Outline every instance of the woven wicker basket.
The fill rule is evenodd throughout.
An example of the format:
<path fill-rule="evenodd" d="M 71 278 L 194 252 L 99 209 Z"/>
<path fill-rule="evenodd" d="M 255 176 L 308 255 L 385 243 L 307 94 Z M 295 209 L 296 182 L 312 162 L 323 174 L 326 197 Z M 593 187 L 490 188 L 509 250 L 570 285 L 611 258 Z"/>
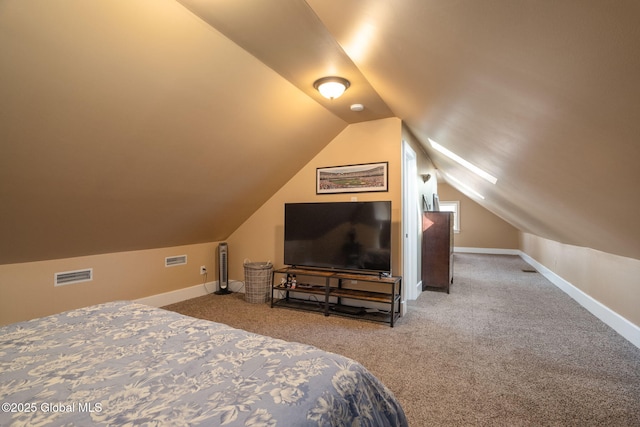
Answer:
<path fill-rule="evenodd" d="M 264 303 L 268 301 L 269 297 L 272 278 L 272 274 L 273 266 L 271 262 L 248 262 L 244 261 L 245 283 L 245 300 L 250 303 Z"/>

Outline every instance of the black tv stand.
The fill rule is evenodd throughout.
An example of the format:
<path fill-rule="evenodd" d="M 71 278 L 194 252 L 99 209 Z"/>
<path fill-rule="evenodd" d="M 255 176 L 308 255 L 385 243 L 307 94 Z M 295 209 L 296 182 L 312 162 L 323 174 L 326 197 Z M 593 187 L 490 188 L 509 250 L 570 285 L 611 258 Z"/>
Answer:
<path fill-rule="evenodd" d="M 321 312 L 326 316 L 333 314 L 380 322 L 389 323 L 392 328 L 400 313 L 400 306 L 402 277 L 371 273 L 353 273 L 304 268 L 292 266 L 274 270 L 273 275 L 271 294 L 271 307 L 283 307 Z M 343 300 L 358 301 L 356 300 L 387 304 L 391 308 L 387 310 L 368 309 L 347 303 Z M 284 275 L 296 275 L 298 282 L 296 288 L 287 287 L 276 282 L 275 274 Z M 373 283 L 376 290 L 353 289 L 348 286 L 351 281 Z M 301 277 L 325 278 L 324 285 L 312 285 L 300 282 Z"/>

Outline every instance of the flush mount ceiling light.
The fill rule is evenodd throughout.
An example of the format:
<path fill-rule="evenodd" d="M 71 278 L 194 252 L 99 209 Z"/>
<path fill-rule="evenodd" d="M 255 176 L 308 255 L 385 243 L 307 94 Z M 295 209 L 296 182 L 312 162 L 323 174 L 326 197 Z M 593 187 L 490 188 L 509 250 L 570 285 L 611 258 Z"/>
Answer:
<path fill-rule="evenodd" d="M 332 76 L 328 77 L 321 78 L 315 81 L 313 85 L 325 98 L 330 99 L 334 99 L 340 97 L 344 92 L 350 85 L 349 81 L 341 77 Z"/>

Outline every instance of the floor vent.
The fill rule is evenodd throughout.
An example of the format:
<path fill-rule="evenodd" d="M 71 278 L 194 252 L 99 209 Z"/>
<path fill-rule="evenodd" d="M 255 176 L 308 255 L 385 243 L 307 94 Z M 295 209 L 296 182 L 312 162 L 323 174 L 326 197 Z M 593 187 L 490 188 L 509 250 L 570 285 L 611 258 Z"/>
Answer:
<path fill-rule="evenodd" d="M 524 272 L 527 273 L 537 273 L 537 270 L 533 269 L 525 268 L 521 270 Z"/>
<path fill-rule="evenodd" d="M 82 282 L 93 281 L 93 269 L 88 269 L 72 271 L 55 273 L 54 286 L 59 286 Z"/>
<path fill-rule="evenodd" d="M 165 260 L 165 267 L 177 266 L 178 265 L 183 265 L 187 263 L 187 255 L 181 255 L 179 256 L 166 257 Z"/>

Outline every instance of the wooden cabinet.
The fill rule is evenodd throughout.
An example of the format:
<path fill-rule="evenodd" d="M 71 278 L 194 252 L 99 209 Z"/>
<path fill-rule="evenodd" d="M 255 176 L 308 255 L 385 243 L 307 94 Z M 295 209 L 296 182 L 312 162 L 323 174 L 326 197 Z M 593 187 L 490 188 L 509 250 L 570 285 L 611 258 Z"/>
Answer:
<path fill-rule="evenodd" d="M 453 213 L 449 212 L 424 212 L 422 220 L 422 290 L 428 290 L 445 291 L 449 294 L 449 289 L 453 279 Z"/>
<path fill-rule="evenodd" d="M 320 270 L 287 267 L 275 270 L 272 282 L 271 308 L 276 306 L 323 312 L 327 316 L 333 314 L 360 318 L 366 320 L 389 323 L 392 328 L 400 313 L 400 306 L 402 279 L 398 276 L 389 277 L 369 274 L 355 274 Z M 276 273 L 288 277 L 294 275 L 299 279 L 303 276 L 324 278 L 325 285 L 312 285 L 298 282 L 295 288 L 290 288 L 276 282 L 275 277 Z M 348 285 L 351 281 L 372 283 L 384 287 L 387 291 L 374 291 L 350 289 Z M 366 301 L 384 304 L 389 306 L 389 310 L 371 309 L 356 306 L 355 301 Z"/>

